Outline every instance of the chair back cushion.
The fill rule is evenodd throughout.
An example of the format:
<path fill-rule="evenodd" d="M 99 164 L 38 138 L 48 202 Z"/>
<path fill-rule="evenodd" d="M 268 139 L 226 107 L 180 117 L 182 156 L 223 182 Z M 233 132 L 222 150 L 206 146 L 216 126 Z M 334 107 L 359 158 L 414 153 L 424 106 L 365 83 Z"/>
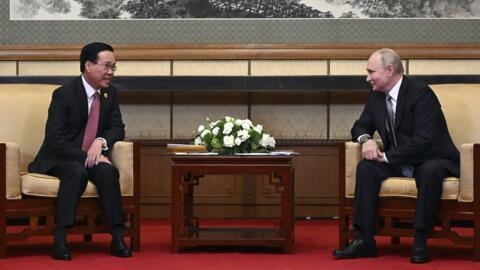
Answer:
<path fill-rule="evenodd" d="M 480 142 L 480 119 L 479 115 L 480 101 L 480 84 L 442 84 L 438 85 L 430 85 L 440 101 L 447 123 L 449 131 L 456 146 L 460 150 L 461 144 L 468 143 Z"/>
<path fill-rule="evenodd" d="M 34 84 L 0 84 L 0 122 L 2 126 L 0 130 L 0 142 L 12 142 L 20 145 L 20 170 L 26 172 L 28 164 L 31 162 L 37 153 L 43 141 L 44 137 L 46 120 L 48 115 L 48 108 L 50 103 L 53 90 L 57 88 L 57 85 Z"/>

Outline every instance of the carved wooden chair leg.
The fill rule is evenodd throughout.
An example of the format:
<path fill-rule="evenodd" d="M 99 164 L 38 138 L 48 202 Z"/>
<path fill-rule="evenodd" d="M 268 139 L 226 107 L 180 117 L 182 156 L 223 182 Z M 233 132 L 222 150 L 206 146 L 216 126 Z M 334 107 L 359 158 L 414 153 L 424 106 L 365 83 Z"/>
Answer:
<path fill-rule="evenodd" d="M 131 250 L 136 252 L 140 251 L 140 238 L 138 237 L 132 236 L 131 235 L 130 240 L 131 246 L 130 244 Z"/>
<path fill-rule="evenodd" d="M 7 243 L 6 242 L 6 218 L 2 218 L 2 220 L 0 220 L 0 258 L 4 258 L 7 256 L 6 247 Z"/>
<path fill-rule="evenodd" d="M 345 247 L 348 243 L 348 225 L 349 221 L 348 220 L 348 216 L 344 214 L 343 214 L 341 215 L 340 216 L 340 221 L 339 219 L 340 225 L 339 244 L 340 248 L 341 248 Z"/>
<path fill-rule="evenodd" d="M 474 260 L 476 261 L 480 261 L 480 218 L 477 217 L 474 221 L 473 229 L 474 229 L 473 235 L 474 245 Z"/>
<path fill-rule="evenodd" d="M 130 239 L 131 243 L 131 248 L 132 250 L 137 252 L 140 251 L 140 215 L 138 214 L 136 215 L 132 214 L 132 218 L 133 232 L 134 230 L 133 235 Z"/>
<path fill-rule="evenodd" d="M 139 252 L 140 250 L 140 217 L 139 212 L 135 213 L 127 213 L 125 214 L 126 220 L 125 225 L 125 229 L 129 231 L 127 236 L 130 242 L 130 248 L 132 251 Z"/>
<path fill-rule="evenodd" d="M 388 224 L 389 228 L 394 228 L 399 221 L 397 218 L 392 218 L 388 220 Z M 390 240 L 390 243 L 393 244 L 400 244 L 400 237 L 396 236 L 392 236 Z"/>

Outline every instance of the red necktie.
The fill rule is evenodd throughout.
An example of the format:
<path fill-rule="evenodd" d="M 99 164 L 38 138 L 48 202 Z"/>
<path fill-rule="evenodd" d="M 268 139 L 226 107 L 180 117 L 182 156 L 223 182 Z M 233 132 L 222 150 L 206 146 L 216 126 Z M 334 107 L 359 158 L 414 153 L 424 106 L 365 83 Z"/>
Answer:
<path fill-rule="evenodd" d="M 83 151 L 87 152 L 91 145 L 94 140 L 96 139 L 99 119 L 100 99 L 98 92 L 95 92 L 91 106 L 89 115 L 85 131 L 83 140 L 82 149 Z"/>

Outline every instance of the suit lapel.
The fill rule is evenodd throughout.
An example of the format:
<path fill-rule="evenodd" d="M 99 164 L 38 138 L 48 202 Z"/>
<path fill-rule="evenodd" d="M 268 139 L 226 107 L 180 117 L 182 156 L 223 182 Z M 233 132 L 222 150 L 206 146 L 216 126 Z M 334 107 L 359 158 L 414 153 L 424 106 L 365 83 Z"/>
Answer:
<path fill-rule="evenodd" d="M 108 89 L 101 89 L 100 94 L 100 111 L 98 128 L 98 132 L 99 132 L 103 131 L 106 114 L 107 109 L 109 101 Z"/>
<path fill-rule="evenodd" d="M 81 117 L 82 125 L 85 126 L 88 120 L 88 98 L 86 94 L 86 91 L 83 85 L 83 83 L 81 77 L 78 77 L 76 81 L 76 88 L 75 95 L 77 96 L 76 100 L 78 100 L 78 104 L 80 113 L 81 113 Z"/>
<path fill-rule="evenodd" d="M 378 114 L 379 120 L 379 126 L 378 131 L 381 138 L 383 142 L 386 142 L 387 136 L 387 128 L 386 124 L 387 118 L 387 110 L 386 106 L 385 95 L 383 94 L 379 94 L 376 111 L 381 112 Z"/>
<path fill-rule="evenodd" d="M 397 131 L 403 118 L 403 115 L 405 100 L 407 93 L 408 89 L 407 88 L 407 79 L 404 75 L 399 91 L 395 115 L 395 131 Z"/>

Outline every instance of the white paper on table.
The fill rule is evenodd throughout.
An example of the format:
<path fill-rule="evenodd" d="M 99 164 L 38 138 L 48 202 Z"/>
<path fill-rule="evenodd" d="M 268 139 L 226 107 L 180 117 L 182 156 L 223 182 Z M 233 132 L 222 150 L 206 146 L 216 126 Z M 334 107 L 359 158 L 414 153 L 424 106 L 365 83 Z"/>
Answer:
<path fill-rule="evenodd" d="M 282 151 L 273 151 L 268 154 L 273 155 L 286 156 L 295 155 L 299 155 L 299 153 L 297 152 L 295 152 L 291 150 L 284 150 Z"/>
<path fill-rule="evenodd" d="M 176 152 L 173 154 L 178 155 L 199 155 L 203 156 L 208 155 L 206 156 L 214 155 L 218 155 L 218 153 L 214 152 Z"/>
<path fill-rule="evenodd" d="M 286 150 L 282 151 L 274 151 L 266 153 L 236 153 L 233 155 L 248 156 L 266 156 L 268 155 L 281 156 L 300 155 L 298 154 L 300 153 L 289 150 Z"/>
<path fill-rule="evenodd" d="M 270 154 L 268 153 L 234 153 L 234 155 L 247 156 L 265 156 Z"/>

